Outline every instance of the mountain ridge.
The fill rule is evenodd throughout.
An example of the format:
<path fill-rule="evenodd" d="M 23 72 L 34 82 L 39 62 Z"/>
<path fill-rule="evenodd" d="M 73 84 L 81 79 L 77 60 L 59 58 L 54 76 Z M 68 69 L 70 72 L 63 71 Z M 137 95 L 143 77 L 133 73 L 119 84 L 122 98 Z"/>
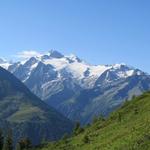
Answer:
<path fill-rule="evenodd" d="M 24 83 L 27 80 L 31 73 L 38 65 L 38 63 L 42 63 L 45 65 L 51 65 L 55 71 L 60 72 L 58 76 L 60 77 L 61 76 L 60 74 L 66 71 L 72 75 L 75 80 L 79 80 L 78 83 L 79 84 L 84 88 L 87 88 L 87 83 L 85 87 L 83 84 L 84 81 L 87 82 L 93 81 L 92 85 L 90 85 L 89 88 L 91 88 L 91 86 L 94 86 L 95 82 L 105 71 L 118 69 L 118 70 L 122 67 L 126 68 L 126 72 L 124 69 L 124 72 L 119 72 L 118 75 L 121 78 L 132 76 L 132 75 L 136 69 L 130 66 L 128 66 L 124 63 L 117 64 L 111 65 L 93 65 L 86 63 L 81 59 L 74 55 L 70 55 L 66 56 L 57 51 L 53 50 L 52 50 L 47 53 L 49 54 L 44 54 L 39 56 L 31 57 L 27 59 L 24 61 L 22 61 L 14 63 L 4 62 L 8 64 L 6 69 L 5 66 L 4 64 L 0 64 L 0 66 L 4 67 L 6 70 L 7 68 L 10 72 L 15 73 L 16 69 L 21 66 L 24 66 L 27 70 L 28 68 L 28 73 L 26 74 L 26 78 L 22 79 L 21 79 Z M 141 71 L 142 70 L 137 70 L 140 72 L 135 72 L 138 73 L 146 73 Z M 58 55 L 58 57 L 55 57 L 55 55 Z"/>
<path fill-rule="evenodd" d="M 22 62 L 15 63 L 9 66 L 7 70 L 12 73 L 18 78 L 35 94 L 43 100 L 48 104 L 56 109 L 61 113 L 70 119 L 74 121 L 78 120 L 85 124 L 90 122 L 94 116 L 100 113 L 104 115 L 108 115 L 112 111 L 121 105 L 126 99 L 130 99 L 134 95 L 140 95 L 145 91 L 150 90 L 150 75 L 140 70 L 122 63 L 123 64 L 105 65 L 91 65 L 74 55 L 66 56 L 56 51 L 50 51 L 48 54 L 32 57 Z"/>
<path fill-rule="evenodd" d="M 42 101 L 36 96 L 32 94 L 28 88 L 21 83 L 21 81 L 4 69 L 0 67 L 0 110 L 1 108 L 0 117 L 0 128 L 4 128 L 6 132 L 10 127 L 13 130 L 15 142 L 21 138 L 24 137 L 29 137 L 33 143 L 34 144 L 39 144 L 40 142 L 43 138 L 51 140 L 57 140 L 63 136 L 66 132 L 69 133 L 71 132 L 73 125 L 73 123 L 68 119 L 58 112 L 53 108 L 49 106 Z"/>

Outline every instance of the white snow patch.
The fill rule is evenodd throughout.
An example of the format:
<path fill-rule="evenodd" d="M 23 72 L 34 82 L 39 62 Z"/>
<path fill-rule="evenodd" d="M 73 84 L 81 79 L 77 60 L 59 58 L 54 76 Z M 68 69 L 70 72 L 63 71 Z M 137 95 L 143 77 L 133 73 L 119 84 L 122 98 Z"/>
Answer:
<path fill-rule="evenodd" d="M 134 70 L 130 70 L 126 72 L 126 73 L 128 77 L 133 75 L 134 74 Z"/>
<path fill-rule="evenodd" d="M 96 66 L 91 66 L 90 69 L 90 75 L 93 76 L 99 76 L 107 70 L 111 68 L 110 66 L 100 65 Z"/>
<path fill-rule="evenodd" d="M 4 63 L 0 64 L 1 67 L 7 70 L 11 64 L 9 63 Z"/>
<path fill-rule="evenodd" d="M 37 67 L 38 63 L 38 62 L 34 64 L 30 67 L 30 69 L 31 71 Z"/>
<path fill-rule="evenodd" d="M 68 65 L 68 61 L 64 58 L 56 59 L 58 58 L 50 58 L 52 59 L 47 59 L 42 62 L 47 65 L 48 64 L 49 64 L 56 68 L 56 70 L 59 70 L 64 68 Z"/>

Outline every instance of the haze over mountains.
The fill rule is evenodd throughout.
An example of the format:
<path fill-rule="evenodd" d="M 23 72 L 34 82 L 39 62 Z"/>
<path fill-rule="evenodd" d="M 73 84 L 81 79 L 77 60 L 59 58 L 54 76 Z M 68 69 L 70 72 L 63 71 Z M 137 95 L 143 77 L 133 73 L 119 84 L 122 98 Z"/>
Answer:
<path fill-rule="evenodd" d="M 134 95 L 139 95 L 145 91 L 150 90 L 150 76 L 142 71 L 126 65 L 125 64 L 103 65 L 96 65 L 98 66 L 91 65 L 85 62 L 81 59 L 74 55 L 65 56 L 57 51 L 50 51 L 48 54 L 39 56 L 32 57 L 23 62 L 9 63 L 6 61 L 0 61 L 0 65 L 12 73 L 24 83 L 30 90 L 44 101 L 51 106 L 55 108 L 64 115 L 73 121 L 78 120 L 83 124 L 89 123 L 95 115 L 99 115 L 102 114 L 106 116 L 111 112 L 122 104 L 126 99 L 130 99 Z"/>

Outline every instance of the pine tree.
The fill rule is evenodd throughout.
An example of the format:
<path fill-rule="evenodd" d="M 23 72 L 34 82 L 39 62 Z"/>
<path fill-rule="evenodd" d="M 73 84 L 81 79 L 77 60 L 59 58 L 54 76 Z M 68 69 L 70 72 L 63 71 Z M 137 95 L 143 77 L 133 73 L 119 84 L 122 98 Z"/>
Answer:
<path fill-rule="evenodd" d="M 3 148 L 4 139 L 2 131 L 0 129 L 0 150 L 4 149 Z"/>
<path fill-rule="evenodd" d="M 68 134 L 64 134 L 61 140 L 62 142 L 67 143 L 68 138 L 69 138 Z"/>
<path fill-rule="evenodd" d="M 24 150 L 25 149 L 26 150 L 32 147 L 31 141 L 27 138 L 23 138 L 25 139 L 21 139 L 18 143 L 16 147 L 16 150 Z"/>
<path fill-rule="evenodd" d="M 83 142 L 85 143 L 89 143 L 90 141 L 89 137 L 86 135 L 83 137 Z"/>
<path fill-rule="evenodd" d="M 118 114 L 118 121 L 121 122 L 122 120 L 122 116 L 120 112 Z"/>
<path fill-rule="evenodd" d="M 80 122 L 76 122 L 74 130 L 73 129 L 73 134 L 76 135 L 80 134 L 80 133 L 84 132 L 84 129 L 80 126 Z"/>
<path fill-rule="evenodd" d="M 32 146 L 31 142 L 29 138 L 25 138 L 24 141 L 25 145 L 25 149 L 28 149 L 32 147 Z"/>
<path fill-rule="evenodd" d="M 76 131 L 77 130 L 80 128 L 80 122 L 76 122 L 74 130 Z"/>
<path fill-rule="evenodd" d="M 135 107 L 134 110 L 134 114 L 138 114 L 139 111 L 137 107 Z"/>
<path fill-rule="evenodd" d="M 13 145 L 12 132 L 10 129 L 4 143 L 3 150 L 13 150 Z"/>
<path fill-rule="evenodd" d="M 20 143 L 17 143 L 16 148 L 16 150 L 21 150 L 21 148 Z"/>
<path fill-rule="evenodd" d="M 73 132 L 75 136 L 76 135 L 78 130 L 79 130 L 80 126 L 80 122 L 76 122 Z"/>
<path fill-rule="evenodd" d="M 104 120 L 105 122 L 105 117 L 101 114 L 98 120 L 103 122 Z"/>
<path fill-rule="evenodd" d="M 92 123 L 96 123 L 98 121 L 98 117 L 96 116 L 94 116 L 93 119 Z"/>
<path fill-rule="evenodd" d="M 132 98 L 133 101 L 136 97 L 136 95 L 133 95 Z"/>

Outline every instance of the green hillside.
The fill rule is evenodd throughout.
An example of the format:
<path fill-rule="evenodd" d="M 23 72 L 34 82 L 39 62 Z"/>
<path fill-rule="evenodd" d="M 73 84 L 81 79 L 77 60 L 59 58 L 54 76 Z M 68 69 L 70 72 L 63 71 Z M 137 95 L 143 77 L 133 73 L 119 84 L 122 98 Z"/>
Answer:
<path fill-rule="evenodd" d="M 150 148 L 150 93 L 148 92 L 138 97 L 129 102 L 125 102 L 125 104 L 119 109 L 110 115 L 110 117 L 106 120 L 104 120 L 100 117 L 99 119 L 95 120 L 93 124 L 88 126 L 84 129 L 84 131 L 80 129 L 81 134 L 80 132 L 79 134 L 67 139 L 65 138 L 58 142 L 55 142 L 47 144 L 38 149 L 41 150 L 149 150 Z"/>
<path fill-rule="evenodd" d="M 73 123 L 58 112 L 54 109 L 46 104 L 33 94 L 31 93 L 29 89 L 11 74 L 7 71 L 1 68 L 0 69 L 0 129 L 3 129 L 4 134 L 8 134 L 6 132 L 10 129 L 12 129 L 14 137 L 13 138 L 15 144 L 21 138 L 26 137 L 30 138 L 33 144 L 39 144 L 43 139 L 50 140 L 57 140 L 61 138 L 65 133 L 69 133 L 71 132 L 73 127 Z"/>

